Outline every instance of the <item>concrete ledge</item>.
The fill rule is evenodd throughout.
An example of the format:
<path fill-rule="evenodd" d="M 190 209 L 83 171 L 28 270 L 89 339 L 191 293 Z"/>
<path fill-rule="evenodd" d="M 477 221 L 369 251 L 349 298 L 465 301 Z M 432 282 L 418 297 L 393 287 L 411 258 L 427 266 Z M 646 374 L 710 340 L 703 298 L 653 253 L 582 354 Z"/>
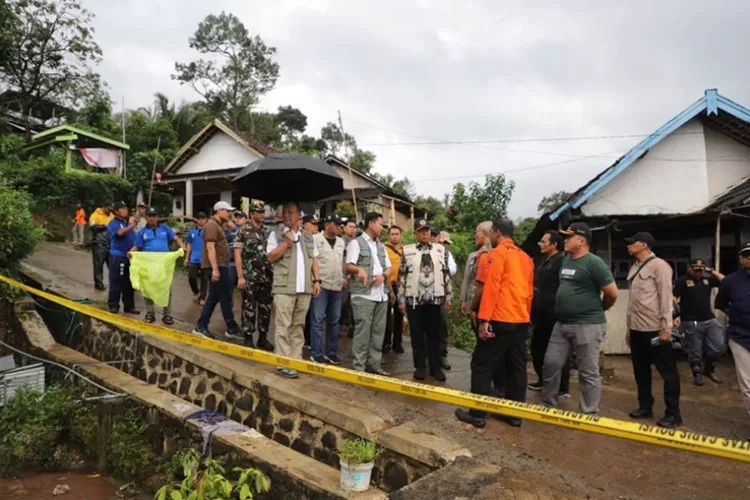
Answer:
<path fill-rule="evenodd" d="M 414 422 L 408 422 L 402 425 L 389 429 L 379 434 L 377 443 L 396 452 L 404 454 L 433 467 L 438 468 L 455 461 L 459 457 L 472 457 L 468 449 L 453 442 L 441 438 L 428 429 L 419 427 Z"/>
<path fill-rule="evenodd" d="M 375 488 L 361 494 L 345 492 L 339 488 L 339 472 L 332 468 L 265 437 L 255 431 L 249 433 L 227 432 L 217 433 L 213 438 L 231 447 L 267 473 L 271 469 L 275 476 L 283 475 L 285 479 L 299 484 L 310 496 L 297 496 L 297 498 L 345 499 L 379 500 L 387 498 L 385 493 Z M 69 366 L 78 365 L 81 373 L 95 379 L 113 390 L 127 394 L 146 406 L 156 408 L 169 417 L 181 422 L 197 431 L 201 427 L 194 421 L 184 421 L 185 417 L 202 409 L 195 405 L 106 364 L 97 361 L 79 352 L 56 343 L 37 313 L 20 310 L 17 315 L 31 345 L 37 349 L 44 350 L 55 361 Z"/>
<path fill-rule="evenodd" d="M 487 498 L 481 496 L 482 489 L 490 484 L 497 483 L 501 478 L 502 470 L 497 466 L 485 463 L 469 457 L 459 457 L 455 462 L 409 485 L 390 495 L 390 500 L 441 500 L 446 498 L 459 499 Z"/>

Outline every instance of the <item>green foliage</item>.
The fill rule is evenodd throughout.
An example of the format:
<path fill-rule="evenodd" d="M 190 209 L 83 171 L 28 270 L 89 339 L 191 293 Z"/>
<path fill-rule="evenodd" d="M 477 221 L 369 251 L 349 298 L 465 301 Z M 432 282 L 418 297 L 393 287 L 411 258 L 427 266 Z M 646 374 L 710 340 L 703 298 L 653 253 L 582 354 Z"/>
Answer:
<path fill-rule="evenodd" d="M 28 468 L 47 470 L 54 470 L 63 465 L 63 460 L 66 455 L 62 451 L 62 440 L 69 413 L 74 403 L 70 392 L 59 387 L 50 387 L 44 394 L 25 388 L 19 389 L 0 412 L 0 477 L 6 477 Z"/>
<path fill-rule="evenodd" d="M 161 487 L 154 496 L 155 500 L 252 500 L 258 494 L 270 491 L 270 480 L 261 471 L 251 468 L 234 468 L 232 472 L 236 480 L 232 481 L 227 476 L 227 472 L 220 462 L 208 458 L 201 466 L 201 456 L 195 449 L 190 449 L 178 456 L 184 479 L 178 483 L 172 483 Z"/>
<path fill-rule="evenodd" d="M 508 204 L 511 198 L 515 185 L 513 181 L 508 181 L 503 174 L 487 175 L 483 185 L 473 182 L 465 186 L 460 183 L 454 186 L 450 205 L 454 208 L 452 217 L 458 230 L 473 231 L 478 225 L 484 221 L 506 217 Z"/>
<path fill-rule="evenodd" d="M 537 207 L 537 210 L 541 213 L 545 213 L 553 210 L 569 199 L 573 195 L 567 191 L 562 190 L 553 193 L 542 198 Z"/>
<path fill-rule="evenodd" d="M 350 161 L 351 168 L 365 174 L 370 174 L 374 167 L 376 156 L 372 151 L 363 151 L 357 149 L 351 158 Z"/>
<path fill-rule="evenodd" d="M 352 218 L 356 216 L 354 205 L 350 200 L 343 200 L 338 202 L 335 209 L 335 213 L 341 217 L 347 217 Z"/>
<path fill-rule="evenodd" d="M 91 71 L 90 66 L 100 63 L 102 51 L 93 39 L 92 14 L 82 7 L 80 0 L 16 0 L 7 3 L 13 21 L 6 24 L 3 35 L 11 56 L 0 61 L 0 79 L 9 87 L 20 90 L 20 111 L 25 118 L 41 103 L 51 100 L 59 104 L 73 105 L 83 97 L 101 92 L 99 77 Z"/>
<path fill-rule="evenodd" d="M 244 25 L 237 16 L 223 12 L 219 15 L 209 15 L 199 24 L 196 32 L 189 40 L 190 47 L 208 56 L 188 63 L 175 62 L 175 73 L 172 78 L 190 86 L 204 98 L 209 107 L 217 111 L 230 124 L 239 129 L 252 130 L 250 110 L 257 104 L 260 97 L 273 89 L 279 74 L 279 65 L 272 59 L 276 52 L 276 48 L 267 46 L 259 36 L 252 37 Z"/>
<path fill-rule="evenodd" d="M 21 260 L 33 253 L 37 244 L 44 239 L 44 230 L 33 220 L 30 209 L 30 197 L 25 193 L 0 184 L 0 273 L 5 274 L 16 269 Z"/>
<path fill-rule="evenodd" d="M 374 461 L 383 451 L 383 448 L 368 440 L 359 438 L 344 440 L 339 444 L 338 455 L 341 461 L 351 466 L 369 463 Z"/>
<path fill-rule="evenodd" d="M 108 438 L 108 446 L 107 455 L 109 466 L 117 476 L 126 479 L 134 479 L 142 476 L 143 471 L 147 470 L 151 464 L 147 442 L 143 438 L 148 427 L 143 418 L 143 414 L 137 407 L 131 407 L 114 419 Z"/>
<path fill-rule="evenodd" d="M 538 222 L 538 218 L 528 217 L 523 219 L 515 225 L 514 237 L 514 241 L 519 245 L 523 243 L 534 228 Z"/>

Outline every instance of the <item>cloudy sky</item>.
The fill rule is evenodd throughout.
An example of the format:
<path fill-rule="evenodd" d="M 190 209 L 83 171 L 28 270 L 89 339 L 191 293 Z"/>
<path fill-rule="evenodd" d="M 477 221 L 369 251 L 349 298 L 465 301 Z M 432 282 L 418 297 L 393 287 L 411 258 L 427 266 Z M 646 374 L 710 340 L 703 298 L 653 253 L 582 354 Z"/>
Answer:
<path fill-rule="evenodd" d="M 508 1 L 434 0 L 199 0 L 83 0 L 95 16 L 96 37 L 105 54 L 100 70 L 116 101 L 124 98 L 126 107 L 148 106 L 158 90 L 177 100 L 197 100 L 196 93 L 170 79 L 176 61 L 188 61 L 196 57 L 187 42 L 204 16 L 224 10 L 238 16 L 250 31 L 277 48 L 281 74 L 276 88 L 262 100 L 262 109 L 291 104 L 308 115 L 310 133 L 316 133 L 341 110 L 347 132 L 352 133 L 362 147 L 377 153 L 376 171 L 414 179 L 418 193 L 441 196 L 459 182 L 481 181 L 485 174 L 503 172 L 517 184 L 509 212 L 512 217 L 535 215 L 538 200 L 555 190 L 575 190 L 636 142 L 703 95 L 705 88 L 718 88 L 721 94 L 750 106 L 750 72 L 742 54 L 750 44 L 750 2 L 744 0 L 685 1 L 681 0 L 633 0 L 625 2 L 534 0 Z M 631 136 L 606 140 L 603 136 Z"/>

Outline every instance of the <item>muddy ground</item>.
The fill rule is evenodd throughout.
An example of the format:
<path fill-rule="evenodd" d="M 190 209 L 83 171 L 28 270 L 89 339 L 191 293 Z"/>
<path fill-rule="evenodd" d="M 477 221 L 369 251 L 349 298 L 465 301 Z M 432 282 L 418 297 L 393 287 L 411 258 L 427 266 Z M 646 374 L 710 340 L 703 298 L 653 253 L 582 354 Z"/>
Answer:
<path fill-rule="evenodd" d="M 481 499 L 523 498 L 712 499 L 750 498 L 750 465 L 742 463 L 617 439 L 529 421 L 520 428 L 512 428 L 491 418 L 485 431 L 480 433 L 454 420 L 452 407 L 445 405 L 338 383 L 304 375 L 299 380 L 290 382 L 393 418 L 397 421 L 413 420 L 419 422 L 425 431 L 448 437 L 465 445 L 476 458 L 501 466 L 501 477 L 482 491 Z M 704 387 L 692 386 L 685 360 L 679 361 L 682 380 L 682 411 L 686 430 L 736 439 L 750 438 L 750 419 L 743 407 L 730 358 L 725 358 L 718 370 L 726 382 L 720 385 L 707 381 Z M 61 244 L 44 244 L 27 262 L 59 291 L 70 297 L 87 297 L 104 304 L 107 293 L 93 290 L 90 255 Z M 636 404 L 635 389 L 629 357 L 605 358 L 605 367 L 614 374 L 606 380 L 601 406 L 602 416 L 625 419 Z M 177 275 L 173 293 L 173 314 L 178 321 L 174 327 L 189 331 L 199 314 L 199 307 L 193 304 L 186 277 Z M 469 354 L 452 348 L 450 357 L 453 369 L 448 375 L 447 386 L 463 390 L 469 387 Z M 410 380 L 412 374 L 410 348 L 407 338 L 405 355 L 388 354 L 384 368 L 397 377 Z M 661 379 L 654 375 L 655 412 L 663 411 Z M 577 384 L 573 373 L 573 399 L 561 402 L 561 408 L 575 410 L 577 405 Z M 218 307 L 211 324 L 212 333 L 225 331 Z M 342 331 L 340 350 L 347 366 L 349 349 L 347 335 Z M 528 402 L 539 402 L 539 393 L 528 392 Z M 235 301 L 236 313 L 240 303 L 238 295 Z M 142 299 L 138 296 L 137 305 L 142 309 Z"/>

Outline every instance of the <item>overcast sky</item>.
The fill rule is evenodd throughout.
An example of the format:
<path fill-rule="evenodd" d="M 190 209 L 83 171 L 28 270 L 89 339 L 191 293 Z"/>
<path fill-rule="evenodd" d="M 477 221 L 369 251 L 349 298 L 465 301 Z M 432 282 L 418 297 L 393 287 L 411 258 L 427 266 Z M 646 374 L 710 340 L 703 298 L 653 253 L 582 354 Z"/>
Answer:
<path fill-rule="evenodd" d="M 314 134 L 341 109 L 346 130 L 354 135 L 361 146 L 377 153 L 376 171 L 414 179 L 418 193 L 442 197 L 457 182 L 482 181 L 484 174 L 505 172 L 517 185 L 509 210 L 512 217 L 535 215 L 537 202 L 545 195 L 560 189 L 575 190 L 641 139 L 637 138 L 590 139 L 595 136 L 648 134 L 700 97 L 706 88 L 718 88 L 721 95 L 750 106 L 750 72 L 743 53 L 750 44 L 750 1 L 633 0 L 625 2 L 534 0 L 511 1 L 351 0 L 131 0 L 124 2 L 83 0 L 95 16 L 96 38 L 105 53 L 100 70 L 117 102 L 124 96 L 126 108 L 151 105 L 154 92 L 162 92 L 176 100 L 197 100 L 197 93 L 169 79 L 176 61 L 196 59 L 187 42 L 204 16 L 224 10 L 238 16 L 249 30 L 277 48 L 281 74 L 275 89 L 263 99 L 262 108 L 271 110 L 287 104 L 300 108 L 308 117 L 310 133 Z M 497 141 L 481 144 L 404 145 L 436 141 Z M 542 138 L 573 138 L 565 141 L 527 141 Z"/>

